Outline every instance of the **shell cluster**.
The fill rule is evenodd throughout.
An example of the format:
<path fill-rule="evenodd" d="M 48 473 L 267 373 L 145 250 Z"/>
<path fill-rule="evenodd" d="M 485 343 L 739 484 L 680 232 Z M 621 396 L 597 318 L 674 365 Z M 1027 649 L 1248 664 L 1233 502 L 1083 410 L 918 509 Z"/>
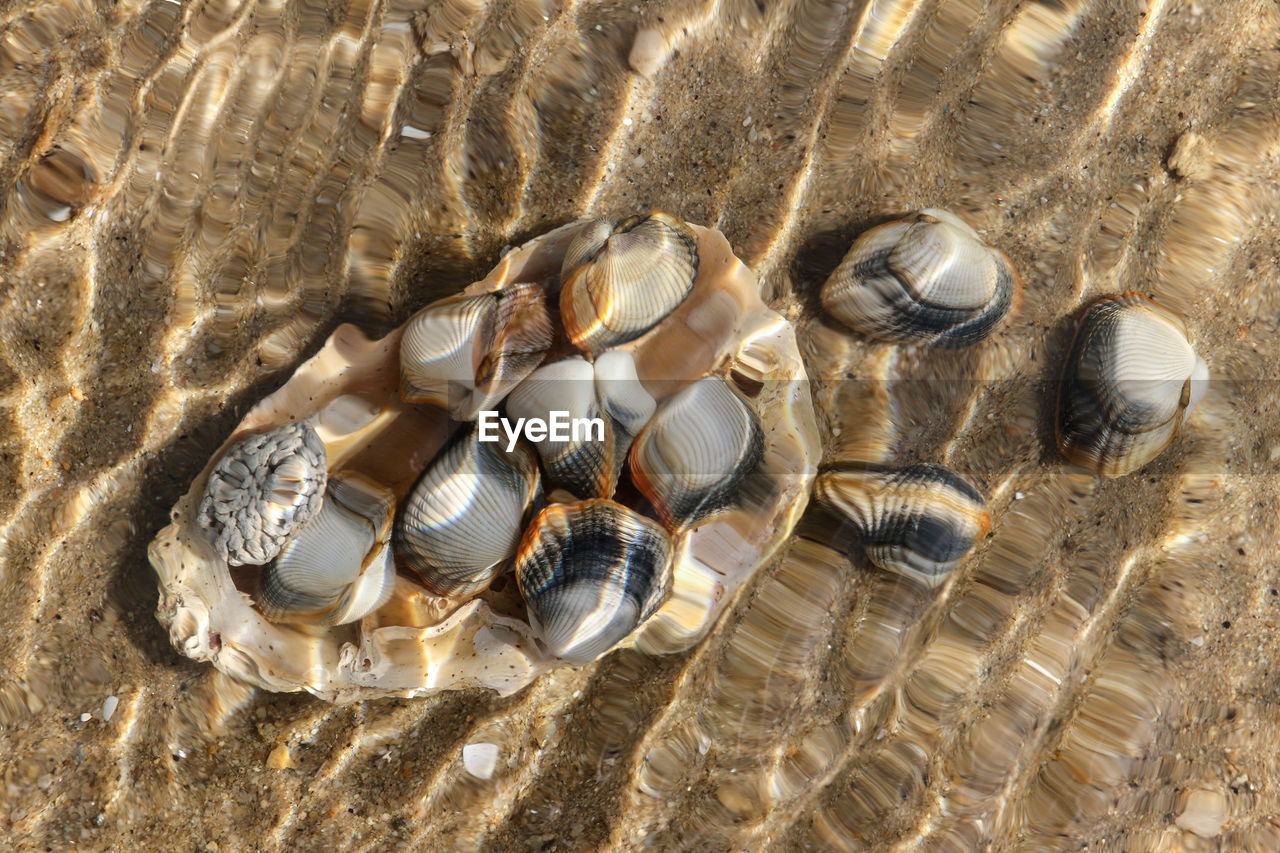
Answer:
<path fill-rule="evenodd" d="M 1161 453 L 1183 426 L 1206 388 L 1209 369 L 1192 347 L 1184 322 L 1169 310 L 1136 292 L 1098 298 L 1086 311 L 1062 370 L 1055 423 L 1057 444 L 1066 459 L 1112 478 L 1140 469 Z M 969 346 L 987 337 L 1020 299 L 1022 281 L 1006 255 L 984 244 L 974 230 L 947 210 L 928 209 L 861 234 L 821 289 L 823 308 L 849 327 L 878 340 L 952 347 Z M 920 464 L 894 470 L 848 467 L 823 472 L 815 482 L 815 498 L 845 518 L 861 540 L 870 561 L 884 569 L 934 583 L 945 577 L 990 529 L 990 517 L 981 493 L 957 474 L 939 465 Z"/>
<path fill-rule="evenodd" d="M 270 689 L 306 689 L 331 699 L 369 691 L 407 694 L 478 685 L 510 693 L 552 666 L 586 664 L 625 642 L 656 653 L 684 649 L 707 631 L 736 588 L 784 541 L 806 504 L 818 442 L 803 368 L 789 323 L 763 305 L 753 278 L 718 234 L 655 211 L 645 216 L 573 223 L 508 253 L 485 280 L 422 309 L 386 338 L 370 342 L 351 327 L 339 327 L 323 350 L 250 413 L 208 466 L 150 550 L 165 588 L 161 616 L 182 651 Z"/>

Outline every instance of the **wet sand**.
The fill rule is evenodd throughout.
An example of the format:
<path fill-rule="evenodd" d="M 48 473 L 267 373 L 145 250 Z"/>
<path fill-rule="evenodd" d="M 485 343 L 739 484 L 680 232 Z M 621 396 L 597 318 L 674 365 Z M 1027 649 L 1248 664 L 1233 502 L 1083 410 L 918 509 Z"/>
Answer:
<path fill-rule="evenodd" d="M 940 2 L 494 3 L 30 2 L 0 8 L 0 660 L 0 833 L 16 849 L 626 849 L 1231 850 L 1280 848 L 1276 630 L 1276 462 L 1280 455 L 1277 155 L 1280 15 L 1268 3 Z M 503 248 L 582 215 L 616 215 L 658 207 L 723 231 L 760 280 L 766 300 L 796 323 L 818 410 L 826 460 L 942 461 L 980 485 L 993 509 L 993 534 L 941 591 L 923 591 L 830 549 L 819 518 L 804 520 L 787 552 L 757 575 L 707 641 L 689 654 L 654 659 L 626 650 L 581 671 L 558 671 L 509 699 L 477 691 L 334 706 L 308 696 L 257 693 L 175 653 L 154 616 L 158 590 L 144 552 L 172 506 L 239 419 L 345 321 L 381 335 L 428 301 L 484 276 Z M 1052 384 L 1084 304 L 1126 288 L 1146 292 L 1183 315 L 1216 380 L 1185 433 L 1155 464 L 1109 482 L 1065 465 L 1052 447 Z M 961 354 L 870 344 L 817 315 L 816 291 L 854 236 L 869 225 L 925 205 L 951 208 L 1015 260 L 1025 280 L 1023 307 L 989 343 Z M 473 742 L 499 746 L 491 780 L 467 773 L 461 750 Z"/>

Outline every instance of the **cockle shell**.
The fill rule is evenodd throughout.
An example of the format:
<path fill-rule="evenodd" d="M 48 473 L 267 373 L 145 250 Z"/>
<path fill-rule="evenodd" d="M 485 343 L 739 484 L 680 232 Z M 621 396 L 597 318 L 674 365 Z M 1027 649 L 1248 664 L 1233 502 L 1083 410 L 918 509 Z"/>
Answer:
<path fill-rule="evenodd" d="M 696 238 L 684 223 L 659 210 L 646 216 L 634 216 L 617 223 L 600 219 L 585 226 L 569 246 L 564 257 L 560 309 L 565 329 L 575 345 L 587 352 L 596 353 L 638 337 L 663 320 L 689 295 L 698 274 L 699 258 Z"/>
<path fill-rule="evenodd" d="M 880 567 L 934 583 L 944 578 L 990 530 L 990 516 L 981 493 L 957 474 L 940 465 L 924 463 L 892 470 L 845 467 L 819 473 L 814 486 L 815 499 L 839 512 L 854 526 L 870 560 Z"/>
<path fill-rule="evenodd" d="M 501 442 L 480 441 L 479 430 L 468 427 L 430 465 L 405 500 L 396 524 L 396 546 L 408 566 L 416 571 L 430 591 L 446 597 L 472 593 L 488 584 L 516 552 L 529 508 L 539 493 L 539 472 L 531 450 L 521 443 L 508 453 Z"/>
<path fill-rule="evenodd" d="M 387 490 L 363 477 L 336 475 L 330 478 L 321 508 L 282 549 L 278 557 L 262 570 L 258 603 L 263 613 L 274 622 L 302 622 L 315 625 L 340 625 L 360 618 L 386 601 L 395 585 L 395 571 L 389 541 L 395 497 Z"/>
<path fill-rule="evenodd" d="M 1207 387 L 1208 367 L 1189 342 L 1185 324 L 1178 316 L 1140 294 L 1131 292 L 1099 299 L 1085 313 L 1067 359 L 1060 384 L 1056 424 L 1057 444 L 1066 458 L 1107 477 L 1122 476 L 1144 466 L 1165 449 L 1184 424 Z"/>
<path fill-rule="evenodd" d="M 599 499 L 569 504 L 553 504 L 542 511 L 529 528 L 520 547 L 515 574 L 535 632 L 553 656 L 580 664 L 595 659 L 630 634 L 657 609 L 670 587 L 670 547 L 666 531 L 660 525 L 612 501 Z"/>
<path fill-rule="evenodd" d="M 958 347 L 969 346 L 989 336 L 1020 297 L 1021 281 L 1016 269 L 1003 253 L 984 244 L 976 232 L 954 214 L 940 209 L 925 209 L 908 218 L 879 225 L 861 234 L 820 291 L 824 308 L 844 324 L 871 337 L 892 342 Z"/>
<path fill-rule="evenodd" d="M 311 424 L 301 421 L 283 424 L 266 432 L 245 437 L 223 455 L 210 473 L 205 494 L 200 507 L 199 522 L 209 533 L 216 551 L 231 565 L 264 564 L 273 559 L 300 527 L 319 511 L 327 479 L 325 448 Z"/>
<path fill-rule="evenodd" d="M 550 654 L 534 633 L 516 583 L 494 582 L 471 598 L 439 596 L 427 588 L 401 552 L 395 552 L 394 590 L 388 600 L 351 624 L 337 627 L 272 623 L 254 602 L 261 569 L 230 569 L 199 522 L 199 507 L 214 469 L 240 440 L 298 421 L 314 424 L 332 477 L 366 477 L 392 492 L 401 510 L 422 475 L 448 447 L 459 426 L 443 407 L 412 402 L 401 395 L 401 341 L 409 324 L 374 342 L 350 325 L 340 326 L 316 355 L 300 367 L 283 387 L 257 404 L 214 455 L 148 551 L 162 586 L 158 614 L 176 648 L 192 659 L 208 661 L 238 679 L 276 691 L 305 690 L 334 701 L 381 695 L 413 696 L 444 690 L 483 687 L 508 695 L 565 661 Z M 755 279 L 718 232 L 687 225 L 697 243 L 698 275 L 688 296 L 655 327 L 610 352 L 596 353 L 595 388 L 605 418 L 638 430 L 649 417 L 651 406 L 708 374 L 739 376 L 759 390 L 745 402 L 760 420 L 766 446 L 756 476 L 769 486 L 747 503 L 738 501 L 692 527 L 669 534 L 670 583 L 664 602 L 623 641 L 651 655 L 682 651 L 705 635 L 745 581 L 778 550 L 805 509 L 819 447 L 808 383 L 790 323 L 762 303 Z M 507 292 L 534 284 L 554 294 L 568 247 L 590 223 L 576 221 L 504 254 L 491 273 L 451 301 Z M 471 373 L 463 372 L 458 381 L 468 395 Z"/>
<path fill-rule="evenodd" d="M 473 420 L 479 410 L 490 409 L 541 363 L 552 343 L 553 333 L 544 290 L 537 284 L 517 283 L 502 291 L 458 296 L 427 306 L 412 317 L 403 334 L 401 346 L 402 395 L 409 402 L 428 403 L 442 407 L 459 420 Z"/>
<path fill-rule="evenodd" d="M 747 405 L 729 380 L 708 376 L 663 402 L 634 443 L 629 458 L 633 479 L 668 526 L 674 530 L 703 518 L 731 503 L 744 478 L 753 472 L 763 453 L 764 439 L 757 413 Z"/>
<path fill-rule="evenodd" d="M 535 445 L 546 471 L 549 483 L 562 487 L 578 498 L 611 497 L 617 485 L 618 467 L 615 463 L 616 448 L 612 424 L 603 417 L 597 398 L 594 366 L 582 357 L 571 357 L 539 368 L 510 393 L 506 401 L 506 412 L 509 419 L 541 419 L 549 423 L 553 412 L 564 413 L 568 438 L 564 440 L 551 436 Z"/>

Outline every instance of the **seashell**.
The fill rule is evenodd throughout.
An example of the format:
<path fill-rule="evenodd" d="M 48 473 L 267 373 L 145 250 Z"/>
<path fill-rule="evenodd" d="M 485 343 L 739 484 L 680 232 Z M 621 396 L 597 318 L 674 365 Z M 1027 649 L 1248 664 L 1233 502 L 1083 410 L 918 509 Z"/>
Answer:
<path fill-rule="evenodd" d="M 520 542 L 525 516 L 539 489 L 539 474 L 532 450 L 521 444 L 508 454 L 500 442 L 479 441 L 479 432 L 471 428 L 456 438 L 429 466 L 407 496 L 396 524 L 396 546 L 407 564 L 418 573 L 429 590 L 442 596 L 460 596 L 477 591 L 502 572 Z"/>
<path fill-rule="evenodd" d="M 561 319 L 571 340 L 579 349 L 595 353 L 634 339 L 648 331 L 679 306 L 691 292 L 698 273 L 699 260 L 696 239 L 684 223 L 664 212 L 656 211 L 646 216 L 633 216 L 616 224 L 602 219 L 586 224 L 568 247 L 564 257 L 560 303 Z"/>
<path fill-rule="evenodd" d="M 395 500 L 391 492 L 358 475 L 336 475 L 330 478 L 320 510 L 281 551 L 278 557 L 266 566 L 260 576 L 258 604 L 264 615 L 274 622 L 338 625 L 357 620 L 387 601 L 395 585 L 395 569 L 388 543 Z"/>
<path fill-rule="evenodd" d="M 320 510 L 327 479 L 325 447 L 308 421 L 296 421 L 242 439 L 226 451 L 210 473 L 197 520 L 209 534 L 219 557 L 231 565 L 264 564 L 276 557 L 294 534 Z"/>
<path fill-rule="evenodd" d="M 1136 292 L 1101 298 L 1090 307 L 1081 322 L 1065 365 L 1059 389 L 1056 436 L 1059 448 L 1069 460 L 1110 478 L 1121 476 L 1142 467 L 1162 452 L 1186 421 L 1205 390 L 1209 376 L 1208 367 L 1189 343 L 1186 327 L 1179 317 Z"/>
<path fill-rule="evenodd" d="M 668 528 L 677 529 L 699 520 L 731 504 L 744 478 L 756 468 L 763 454 L 764 438 L 756 411 L 747 405 L 728 381 L 710 376 L 690 385 L 664 402 L 635 441 L 630 454 L 631 473 L 638 488 L 650 500 Z"/>
<path fill-rule="evenodd" d="M 550 505 L 539 514 L 521 541 L 515 574 L 534 632 L 555 657 L 582 664 L 598 658 L 635 630 L 665 599 L 671 580 L 670 546 L 666 532 L 656 523 L 610 500 L 596 499 L 576 503 Z"/>
<path fill-rule="evenodd" d="M 615 445 L 612 426 L 602 415 L 597 401 L 593 366 L 582 357 L 576 356 L 540 368 L 510 393 L 506 403 L 507 418 L 540 419 L 549 425 L 548 437 L 535 445 L 544 467 L 549 481 L 564 488 L 579 499 L 612 496 L 617 484 L 619 468 L 615 460 Z M 556 438 L 557 430 L 553 415 L 560 416 L 559 430 L 566 438 Z"/>
<path fill-rule="evenodd" d="M 1021 278 L 1005 254 L 984 244 L 976 232 L 955 215 L 940 209 L 925 209 L 908 218 L 880 225 L 861 234 L 820 291 L 823 308 L 846 325 L 873 338 L 892 342 L 957 347 L 969 346 L 989 336 L 1020 296 Z"/>
<path fill-rule="evenodd" d="M 518 283 L 498 291 L 453 297 L 431 304 L 410 318 L 401 341 L 401 396 L 410 403 L 429 403 L 445 409 L 457 420 L 472 421 L 480 410 L 493 408 L 515 386 L 539 365 L 552 344 L 553 330 L 543 289 L 537 284 Z"/>
<path fill-rule="evenodd" d="M 879 567 L 934 583 L 946 576 L 990 530 L 990 518 L 983 496 L 971 485 L 946 467 L 925 463 L 894 470 L 839 468 L 818 475 L 813 493 L 817 499 L 841 513 L 856 528 L 869 559 Z"/>
<path fill-rule="evenodd" d="M 616 430 L 628 436 L 627 445 L 643 428 L 655 412 L 656 402 L 648 392 L 639 378 L 634 357 L 627 350 L 610 350 L 595 357 L 594 372 L 596 395 L 602 412 L 610 419 Z"/>

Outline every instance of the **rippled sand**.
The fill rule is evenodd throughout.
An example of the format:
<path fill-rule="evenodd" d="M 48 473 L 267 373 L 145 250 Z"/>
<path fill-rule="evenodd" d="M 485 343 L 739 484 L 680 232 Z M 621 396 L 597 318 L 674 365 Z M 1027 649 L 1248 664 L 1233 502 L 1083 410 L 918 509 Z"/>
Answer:
<path fill-rule="evenodd" d="M 1277 513 L 1280 205 L 1280 16 L 1269 2 L 856 0 L 582 3 L 524 0 L 380 3 L 19 0 L 0 7 L 0 442 L 0 835 L 18 849 L 384 849 L 975 850 L 1280 850 Z M 507 700 L 476 692 L 335 706 L 305 696 L 257 694 L 175 654 L 153 616 L 157 589 L 144 550 L 173 504 L 243 413 L 348 319 L 380 335 L 427 301 L 482 276 L 503 248 L 583 214 L 622 214 L 653 206 L 722 230 L 761 280 L 767 299 L 797 322 L 822 422 L 826 460 L 944 461 L 984 488 L 994 513 L 992 538 L 936 593 L 890 579 L 831 547 L 828 524 L 811 512 L 784 555 L 758 575 L 706 643 L 687 655 L 655 659 L 624 651 L 582 671 L 559 671 Z M 1183 312 L 1217 381 L 1182 440 L 1138 475 L 1104 483 L 1063 464 L 1051 447 L 1051 387 L 1081 305 L 1095 296 L 1131 287 Z M 817 318 L 815 291 L 857 232 L 889 215 L 928 205 L 953 208 L 1014 258 L 1027 283 L 1022 311 L 987 345 L 957 354 L 874 346 Z M 472 742 L 498 745 L 492 779 L 469 775 L 461 751 Z"/>

